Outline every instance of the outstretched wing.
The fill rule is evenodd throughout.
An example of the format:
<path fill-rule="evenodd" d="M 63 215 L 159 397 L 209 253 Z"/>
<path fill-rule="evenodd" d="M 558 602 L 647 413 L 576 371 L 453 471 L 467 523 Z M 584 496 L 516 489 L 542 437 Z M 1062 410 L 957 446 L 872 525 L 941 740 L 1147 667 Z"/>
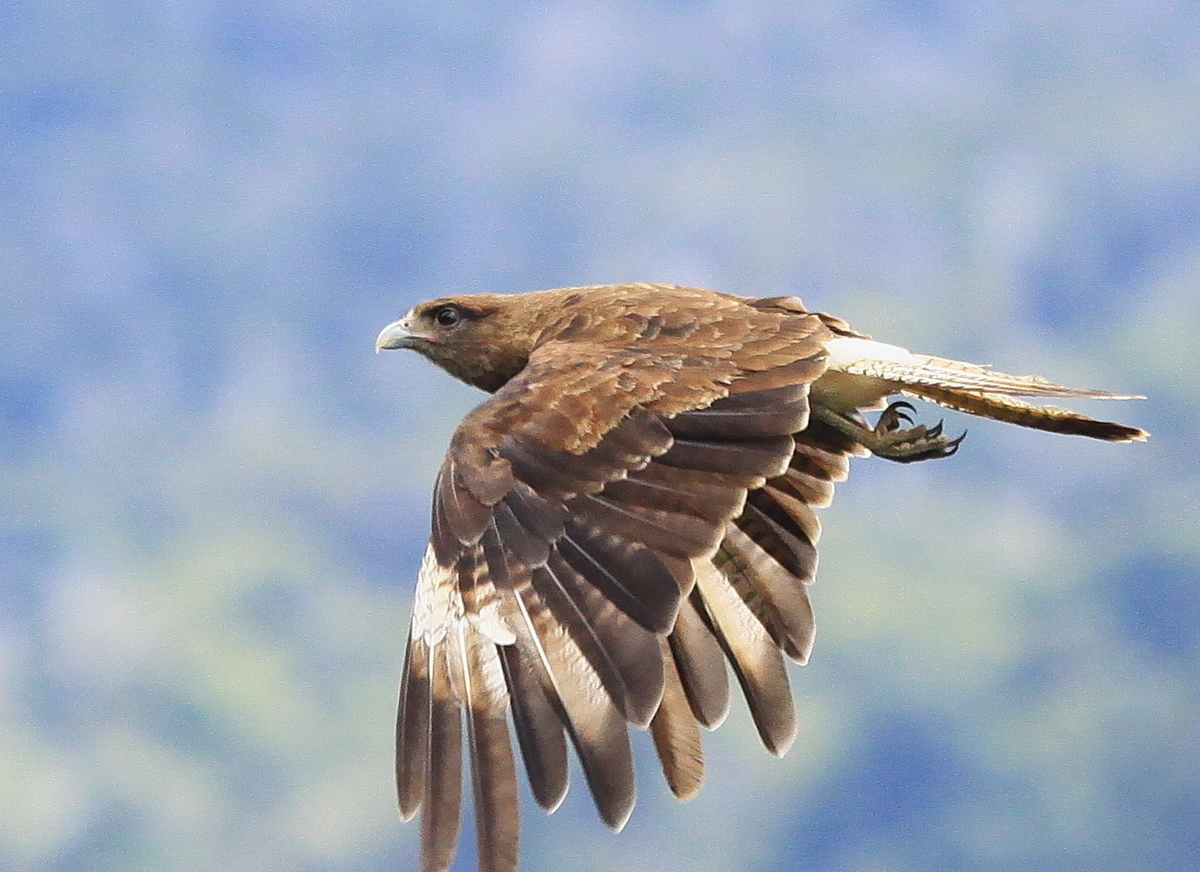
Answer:
<path fill-rule="evenodd" d="M 794 717 L 780 650 L 803 660 L 811 643 L 812 625 L 804 588 L 815 567 L 816 522 L 810 507 L 825 502 L 853 447 L 834 431 L 808 429 L 808 386 L 823 370 L 826 329 L 814 315 L 774 312 L 770 331 L 741 329 L 745 340 L 730 342 L 733 327 L 710 330 L 720 354 L 705 355 L 702 330 L 685 351 L 551 342 L 535 351 L 523 372 L 467 417 L 456 432 L 435 486 L 432 533 L 418 581 L 397 719 L 397 777 L 402 817 L 422 812 L 423 868 L 445 870 L 453 859 L 460 827 L 464 741 L 470 764 L 481 869 L 514 870 L 518 846 L 517 787 L 509 718 L 535 800 L 548 811 L 557 807 L 567 788 L 567 741 L 574 745 L 599 814 L 608 825 L 620 829 L 633 808 L 635 788 L 627 725 L 650 726 L 669 784 L 679 796 L 695 792 L 702 773 L 697 725 L 716 726 L 728 706 L 725 658 L 734 666 L 767 747 L 782 754 L 794 735 Z"/>

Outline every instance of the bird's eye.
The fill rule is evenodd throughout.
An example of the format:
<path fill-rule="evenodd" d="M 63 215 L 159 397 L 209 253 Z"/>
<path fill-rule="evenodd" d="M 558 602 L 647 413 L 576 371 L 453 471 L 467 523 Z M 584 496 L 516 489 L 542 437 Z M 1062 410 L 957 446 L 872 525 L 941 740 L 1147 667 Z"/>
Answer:
<path fill-rule="evenodd" d="M 462 314 L 455 306 L 446 306 L 439 309 L 434 315 L 434 319 L 439 326 L 446 328 L 455 327 L 462 319 Z"/>

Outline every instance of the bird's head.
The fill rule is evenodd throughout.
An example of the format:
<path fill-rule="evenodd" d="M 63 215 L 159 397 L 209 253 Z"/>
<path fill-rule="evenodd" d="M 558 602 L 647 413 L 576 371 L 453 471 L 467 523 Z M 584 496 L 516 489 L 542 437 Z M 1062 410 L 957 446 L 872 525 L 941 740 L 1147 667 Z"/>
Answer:
<path fill-rule="evenodd" d="M 402 318 L 386 326 L 376 338 L 376 350 L 407 348 L 415 350 L 460 380 L 489 392 L 498 390 L 524 367 L 540 332 L 534 313 L 526 304 L 524 312 L 518 301 L 523 298 L 488 294 L 439 298 L 418 304 Z"/>

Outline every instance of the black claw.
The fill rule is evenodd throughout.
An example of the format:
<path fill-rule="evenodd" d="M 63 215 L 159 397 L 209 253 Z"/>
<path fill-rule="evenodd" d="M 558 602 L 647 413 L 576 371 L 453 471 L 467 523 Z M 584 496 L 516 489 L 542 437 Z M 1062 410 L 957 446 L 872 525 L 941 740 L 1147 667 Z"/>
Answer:
<path fill-rule="evenodd" d="M 902 422 L 909 425 L 913 424 L 913 419 L 904 409 L 915 411 L 913 405 L 905 401 L 894 401 L 880 415 L 875 428 L 876 432 L 888 434 L 898 431 Z"/>
<path fill-rule="evenodd" d="M 931 438 L 935 438 L 940 436 L 943 430 L 944 421 L 939 421 L 938 423 L 928 430 L 926 435 Z"/>

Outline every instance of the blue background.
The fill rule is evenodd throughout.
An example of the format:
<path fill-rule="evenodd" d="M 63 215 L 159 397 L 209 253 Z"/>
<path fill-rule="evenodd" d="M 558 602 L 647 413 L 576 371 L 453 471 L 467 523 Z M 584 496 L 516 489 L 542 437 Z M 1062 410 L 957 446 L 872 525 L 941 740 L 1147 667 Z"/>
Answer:
<path fill-rule="evenodd" d="M 412 355 L 371 353 L 375 332 L 423 297 L 627 280 L 685 282 L 748 295 L 794 294 L 889 342 L 1081 385 L 1149 394 L 1141 403 L 1079 407 L 1151 429 L 1150 443 L 1114 447 L 949 416 L 948 428 L 972 430 L 955 459 L 911 466 L 860 460 L 828 511 L 816 601 L 820 631 L 812 665 L 794 670 L 801 736 L 782 762 L 761 751 L 742 707 L 707 741 L 710 781 L 686 806 L 671 799 L 640 734 L 641 802 L 624 834 L 611 836 L 595 818 L 580 781 L 553 819 L 527 808 L 524 869 L 924 871 L 1200 869 L 1200 536 L 1196 338 L 1200 333 L 1200 6 L 1167 0 L 546 3 L 246 2 L 6 2 L 0 14 L 0 759 L 0 870 L 399 870 L 415 864 L 417 827 L 396 822 L 391 783 L 391 719 L 411 591 L 427 528 L 428 488 L 453 425 L 480 397 Z M 469 832 L 456 869 L 473 864 Z"/>

